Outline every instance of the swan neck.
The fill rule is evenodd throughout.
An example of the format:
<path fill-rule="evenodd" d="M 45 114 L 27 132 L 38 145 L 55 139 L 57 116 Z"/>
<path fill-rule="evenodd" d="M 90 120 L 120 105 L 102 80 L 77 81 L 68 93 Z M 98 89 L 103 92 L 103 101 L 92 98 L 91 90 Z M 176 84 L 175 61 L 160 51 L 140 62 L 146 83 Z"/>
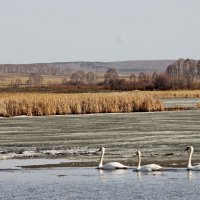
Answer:
<path fill-rule="evenodd" d="M 140 169 L 141 163 L 141 153 L 138 153 L 138 162 L 137 169 Z"/>
<path fill-rule="evenodd" d="M 192 167 L 191 162 L 193 151 L 192 147 L 189 152 L 188 163 L 187 168 L 191 168 Z"/>
<path fill-rule="evenodd" d="M 98 168 L 102 168 L 103 164 L 103 161 L 104 151 L 102 150 L 99 164 Z"/>

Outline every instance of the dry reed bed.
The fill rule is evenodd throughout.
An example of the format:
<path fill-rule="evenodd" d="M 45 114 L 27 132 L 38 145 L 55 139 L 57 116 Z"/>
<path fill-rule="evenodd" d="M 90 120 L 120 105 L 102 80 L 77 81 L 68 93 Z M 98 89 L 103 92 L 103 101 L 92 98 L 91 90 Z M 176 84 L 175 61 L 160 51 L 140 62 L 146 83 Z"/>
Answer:
<path fill-rule="evenodd" d="M 172 91 L 138 91 L 142 94 L 147 94 L 153 96 L 155 98 L 163 99 L 168 98 L 200 98 L 200 90 L 176 90 Z"/>
<path fill-rule="evenodd" d="M 120 93 L 96 93 L 74 94 L 65 94 L 25 93 L 4 93 L 0 95 L 0 116 L 6 117 L 13 116 L 25 115 L 32 116 L 55 115 L 78 114 L 101 113 L 116 113 L 133 112 L 137 112 L 160 111 L 165 109 L 162 102 L 146 94 L 142 94 L 130 92 L 122 92 Z"/>

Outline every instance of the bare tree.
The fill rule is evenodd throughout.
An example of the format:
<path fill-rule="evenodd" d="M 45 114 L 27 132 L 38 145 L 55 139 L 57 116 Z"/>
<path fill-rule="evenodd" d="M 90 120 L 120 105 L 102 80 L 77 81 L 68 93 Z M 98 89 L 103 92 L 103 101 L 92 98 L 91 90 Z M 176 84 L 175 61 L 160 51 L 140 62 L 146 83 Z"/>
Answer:
<path fill-rule="evenodd" d="M 21 79 L 16 79 L 15 83 L 16 87 L 20 87 L 20 86 L 22 83 Z"/>
<path fill-rule="evenodd" d="M 160 74 L 156 76 L 153 81 L 154 87 L 156 89 L 160 90 L 164 90 L 168 89 L 169 85 L 169 81 L 167 75 L 163 74 Z"/>
<path fill-rule="evenodd" d="M 130 82 L 134 82 L 138 81 L 138 76 L 134 73 L 132 73 L 129 79 Z"/>
<path fill-rule="evenodd" d="M 32 73 L 29 75 L 29 79 L 26 81 L 26 85 L 41 85 L 43 81 L 43 77 L 37 74 Z"/>
<path fill-rule="evenodd" d="M 195 79 L 198 78 L 200 65 L 199 61 L 190 59 L 180 59 L 178 60 L 172 64 L 168 66 L 166 70 L 166 74 L 172 77 L 180 77 L 191 78 Z"/>
<path fill-rule="evenodd" d="M 75 83 L 79 83 L 79 84 L 84 82 L 85 76 L 85 74 L 83 70 L 80 70 L 76 71 L 76 72 L 72 74 L 70 78 L 71 82 Z"/>
<path fill-rule="evenodd" d="M 93 84 L 95 81 L 95 76 L 93 72 L 88 72 L 86 75 L 86 81 L 89 83 Z"/>
<path fill-rule="evenodd" d="M 15 79 L 17 80 L 12 80 L 11 83 L 12 88 L 13 87 L 18 87 L 16 88 L 20 87 L 20 86 L 22 83 L 21 79 Z"/>
<path fill-rule="evenodd" d="M 109 68 L 104 75 L 104 82 L 106 85 L 113 84 L 113 83 L 118 81 L 119 78 L 118 73 L 117 73 L 115 68 Z"/>
<path fill-rule="evenodd" d="M 144 72 L 140 72 L 139 77 L 139 81 L 147 82 L 148 81 L 148 77 Z"/>
<path fill-rule="evenodd" d="M 63 85 L 68 83 L 68 78 L 67 77 L 63 77 L 62 80 L 62 82 L 61 82 Z"/>
<path fill-rule="evenodd" d="M 85 74 L 83 70 L 79 70 L 75 73 L 77 74 L 78 82 L 79 83 L 83 83 L 85 78 Z"/>
<path fill-rule="evenodd" d="M 152 75 L 152 80 L 154 80 L 158 75 L 157 71 L 156 73 L 155 71 Z"/>

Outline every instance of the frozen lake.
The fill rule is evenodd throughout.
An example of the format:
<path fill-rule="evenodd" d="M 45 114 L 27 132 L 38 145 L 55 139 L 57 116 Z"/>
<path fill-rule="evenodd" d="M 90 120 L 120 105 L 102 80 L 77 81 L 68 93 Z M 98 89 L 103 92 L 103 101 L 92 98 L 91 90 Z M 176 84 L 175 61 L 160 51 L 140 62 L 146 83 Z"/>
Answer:
<path fill-rule="evenodd" d="M 87 166 L 94 166 L 99 159 L 100 155 L 98 151 L 101 146 L 106 146 L 105 161 L 120 161 L 132 165 L 136 163 L 136 151 L 141 149 L 143 163 L 151 161 L 155 161 L 163 165 L 170 166 L 185 166 L 187 161 L 187 156 L 184 150 L 186 146 L 193 145 L 195 149 L 193 160 L 195 162 L 200 162 L 200 110 L 188 111 L 161 112 L 139 113 L 111 114 L 80 115 L 40 117 L 24 117 L 4 118 L 0 119 L 0 159 L 23 158 L 53 158 L 64 158 L 86 162 L 90 161 L 95 163 L 86 165 Z"/>
<path fill-rule="evenodd" d="M 56 200 L 54 199 L 62 200 L 66 199 L 75 200 L 79 199 L 96 200 L 103 200 L 107 199 L 112 200 L 147 199 L 149 200 L 154 199 L 171 200 L 176 199 L 185 200 L 189 199 L 194 200 L 198 199 L 200 192 L 199 188 L 200 182 L 200 172 L 189 172 L 184 169 L 178 169 L 171 171 L 140 173 L 129 170 L 99 171 L 93 168 L 85 168 L 60 168 L 31 170 L 0 170 L 0 198 L 8 200 L 24 200 L 31 199 L 44 200 L 49 199 Z"/>

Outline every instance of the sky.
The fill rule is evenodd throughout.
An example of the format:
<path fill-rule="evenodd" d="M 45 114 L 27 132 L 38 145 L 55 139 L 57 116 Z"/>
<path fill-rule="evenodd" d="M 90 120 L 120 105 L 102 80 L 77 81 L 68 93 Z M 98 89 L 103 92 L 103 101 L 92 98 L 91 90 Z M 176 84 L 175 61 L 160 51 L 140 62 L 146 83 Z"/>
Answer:
<path fill-rule="evenodd" d="M 0 63 L 30 63 L 53 62 L 88 61 L 106 61 L 137 60 L 170 59 L 187 58 L 200 59 L 200 0 L 0 0 Z"/>

